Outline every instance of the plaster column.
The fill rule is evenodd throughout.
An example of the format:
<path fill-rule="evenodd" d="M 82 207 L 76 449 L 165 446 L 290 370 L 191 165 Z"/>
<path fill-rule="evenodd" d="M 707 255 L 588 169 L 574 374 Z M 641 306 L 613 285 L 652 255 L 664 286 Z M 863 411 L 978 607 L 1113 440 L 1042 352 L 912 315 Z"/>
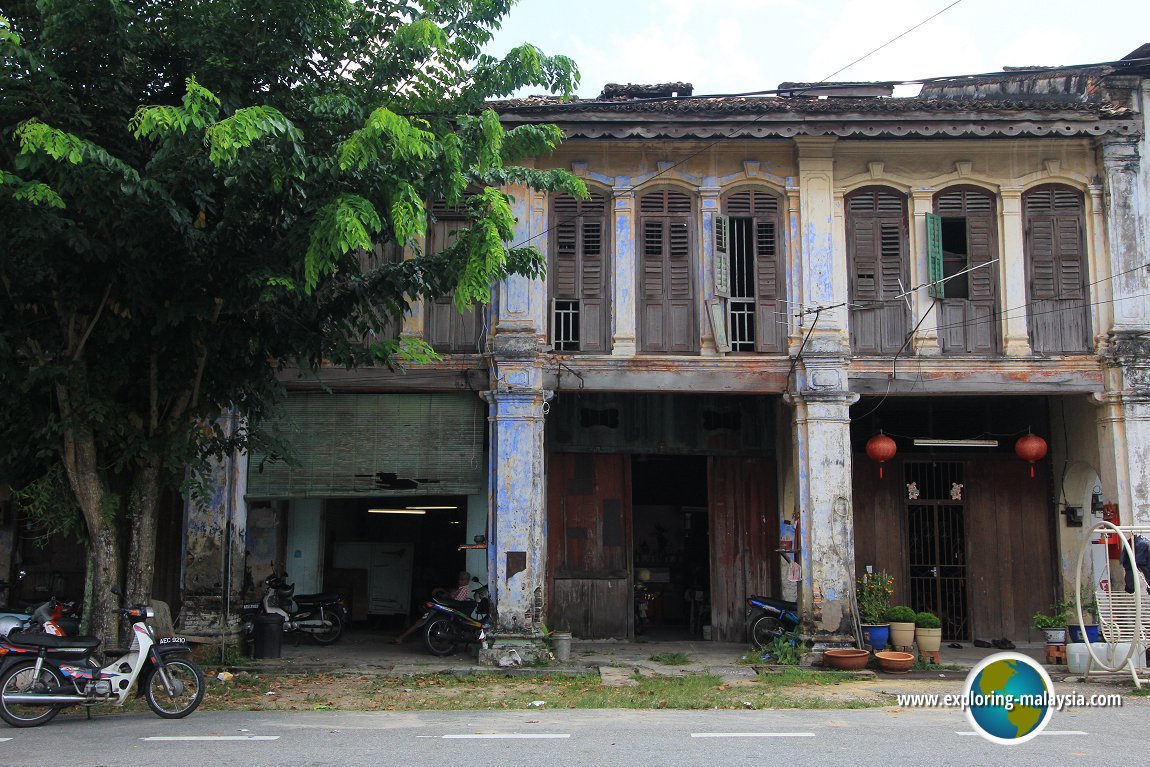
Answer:
<path fill-rule="evenodd" d="M 1032 355 L 1027 324 L 1028 312 L 1019 308 L 1027 305 L 1027 278 L 1021 196 L 1022 190 L 1018 187 L 1003 187 L 1000 193 L 1002 204 L 1002 262 L 997 265 L 1002 289 L 999 300 L 999 310 L 1004 315 L 998 324 L 1003 334 L 1003 351 L 1005 356 L 1019 357 Z"/>
<path fill-rule="evenodd" d="M 933 212 L 933 189 L 916 189 L 911 192 L 910 209 L 913 229 L 910 282 L 908 288 L 929 282 L 926 215 Z M 915 323 L 922 321 L 910 343 L 913 353 L 920 356 L 941 356 L 941 347 L 938 336 L 938 308 L 928 289 L 924 288 L 913 292 L 911 296 L 914 315 L 911 319 L 913 328 Z"/>
<path fill-rule="evenodd" d="M 546 287 L 543 280 L 530 278 L 520 275 L 512 275 L 501 283 L 497 292 L 497 299 L 493 300 L 495 311 L 493 322 L 495 333 L 530 333 L 535 341 L 546 332 Z M 542 224 L 542 216 L 535 217 L 536 202 L 542 205 L 542 196 L 522 185 L 511 185 L 501 190 L 510 195 L 510 207 L 517 223 L 512 247 L 532 240 L 534 227 Z M 541 242 L 532 242 L 546 257 L 546 244 Z M 532 343 L 533 350 L 538 346 Z"/>
<path fill-rule="evenodd" d="M 820 307 L 830 307 L 818 313 L 816 325 L 801 330 L 807 339 L 806 351 L 846 355 L 849 345 L 847 330 L 847 277 L 844 235 L 836 225 L 835 202 L 833 191 L 833 154 L 837 139 L 833 137 L 798 137 L 800 206 L 801 236 L 802 307 L 806 313 Z"/>
<path fill-rule="evenodd" d="M 1098 417 L 1100 464 L 1105 501 L 1118 504 L 1122 524 L 1150 525 L 1150 474 L 1145 470 L 1150 463 L 1150 340 L 1138 334 L 1117 333 L 1110 336 L 1106 361 L 1106 391 L 1096 397 L 1102 406 Z"/>
<path fill-rule="evenodd" d="M 495 664 L 515 650 L 525 662 L 543 655 L 540 629 L 546 580 L 546 488 L 544 472 L 544 404 L 548 394 L 542 389 L 542 357 L 535 352 L 532 336 L 496 334 L 492 364 L 494 389 L 483 394 L 490 407 L 490 479 L 489 483 L 491 523 L 487 550 L 489 581 L 496 614 L 489 646 L 480 652 L 480 663 Z"/>
<path fill-rule="evenodd" d="M 802 632 L 815 643 L 815 649 L 854 642 L 854 546 L 851 501 L 852 486 L 849 406 L 859 398 L 846 388 L 849 353 L 845 303 L 847 295 L 845 241 L 836 214 L 833 181 L 833 155 L 836 139 L 801 137 L 796 139 L 799 152 L 802 299 L 803 309 L 837 306 L 806 317 L 794 367 L 793 392 L 786 397 L 794 408 L 793 433 L 796 506 L 800 522 L 802 575 L 798 598 Z"/>
<path fill-rule="evenodd" d="M 802 634 L 814 642 L 815 651 L 854 643 L 855 610 L 852 599 L 855 585 L 855 565 L 852 504 L 852 473 L 849 408 L 859 396 L 844 390 L 845 374 L 831 360 L 817 360 L 803 366 L 801 394 L 788 397 L 794 408 L 793 432 L 795 449 L 796 493 L 801 540 L 800 555 L 802 575 L 798 601 Z"/>
<path fill-rule="evenodd" d="M 1140 162 L 1137 138 L 1108 136 L 1101 140 L 1102 156 L 1105 178 L 1107 227 L 1110 261 L 1114 277 L 1111 281 L 1114 298 L 1114 332 L 1141 332 L 1150 327 L 1150 306 L 1143 296 L 1150 287 L 1150 278 L 1146 267 L 1147 251 L 1144 211 L 1147 201 L 1142 195 L 1138 180 Z"/>
<path fill-rule="evenodd" d="M 697 270 L 699 292 L 703 300 L 699 302 L 700 356 L 721 356 L 721 352 L 717 347 L 709 313 L 709 302 L 716 299 L 714 292 L 714 224 L 715 216 L 720 213 L 720 188 L 715 185 L 716 179 L 708 178 L 708 185 L 699 189 L 700 207 L 702 214 L 702 237 L 700 250 L 701 258 Z"/>
<path fill-rule="evenodd" d="M 541 656 L 543 649 L 539 627 L 546 581 L 545 492 L 543 433 L 543 407 L 549 393 L 542 388 L 544 354 L 541 343 L 546 327 L 546 287 L 544 282 L 515 275 L 500 284 L 489 360 L 492 390 L 482 394 L 489 406 L 489 537 L 487 543 L 488 582 L 495 611 L 490 642 L 480 652 L 480 663 L 496 664 L 514 649 L 525 662 Z M 517 222 L 516 243 L 528 242 L 535 231 L 545 231 L 545 197 L 518 185 L 505 189 L 512 197 L 512 209 Z"/>
<path fill-rule="evenodd" d="M 409 303 L 400 332 L 400 338 L 424 339 L 425 334 L 426 314 L 424 301 L 420 299 Z M 415 249 L 408 247 L 404 247 L 402 256 L 405 261 L 416 257 Z M 423 244 L 426 250 L 426 237 Z"/>
<path fill-rule="evenodd" d="M 1091 284 L 1088 288 L 1087 294 L 1093 305 L 1091 309 L 1091 321 L 1094 334 L 1093 348 L 1096 353 L 1104 354 L 1107 330 L 1112 327 L 1114 322 L 1113 289 L 1111 282 L 1112 269 L 1107 250 L 1107 235 L 1102 186 L 1092 183 L 1088 188 L 1089 214 L 1088 228 L 1089 236 L 1087 254 L 1089 259 L 1088 268 L 1088 280 Z"/>
<path fill-rule="evenodd" d="M 190 635 L 202 637 L 224 637 L 238 635 L 245 563 L 247 514 L 245 498 L 247 483 L 247 456 L 233 451 L 226 460 L 212 460 L 203 483 L 208 489 L 205 495 L 186 500 L 184 508 L 183 563 L 181 577 L 183 607 L 180 611 L 180 630 Z M 229 434 L 237 428 L 240 418 L 233 416 L 224 419 L 224 431 Z"/>
<path fill-rule="evenodd" d="M 614 292 L 612 307 L 613 317 L 612 354 L 616 356 L 633 357 L 636 353 L 637 306 L 636 302 L 637 274 L 635 233 L 635 194 L 628 178 L 621 178 L 613 190 L 613 226 L 614 267 L 612 272 Z"/>

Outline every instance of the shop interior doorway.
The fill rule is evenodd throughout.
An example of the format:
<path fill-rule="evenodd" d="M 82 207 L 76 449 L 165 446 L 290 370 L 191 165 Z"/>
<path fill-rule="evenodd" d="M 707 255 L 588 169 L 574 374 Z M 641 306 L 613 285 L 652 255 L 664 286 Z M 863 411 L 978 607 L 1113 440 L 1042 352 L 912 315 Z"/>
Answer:
<path fill-rule="evenodd" d="M 635 634 L 661 640 L 703 638 L 703 627 L 710 623 L 710 557 L 707 504 L 707 457 L 699 456 L 638 455 L 632 458 L 633 553 L 635 596 Z"/>

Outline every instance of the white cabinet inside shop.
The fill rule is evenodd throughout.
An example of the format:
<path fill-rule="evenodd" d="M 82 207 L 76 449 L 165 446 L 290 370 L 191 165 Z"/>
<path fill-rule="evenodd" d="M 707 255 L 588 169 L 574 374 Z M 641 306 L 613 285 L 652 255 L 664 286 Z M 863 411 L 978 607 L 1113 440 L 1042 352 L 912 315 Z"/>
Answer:
<path fill-rule="evenodd" d="M 368 614 L 377 615 L 408 614 L 410 607 L 410 601 L 413 559 L 413 543 L 336 542 L 334 550 L 334 567 L 344 569 L 363 569 L 367 571 L 368 597 Z"/>

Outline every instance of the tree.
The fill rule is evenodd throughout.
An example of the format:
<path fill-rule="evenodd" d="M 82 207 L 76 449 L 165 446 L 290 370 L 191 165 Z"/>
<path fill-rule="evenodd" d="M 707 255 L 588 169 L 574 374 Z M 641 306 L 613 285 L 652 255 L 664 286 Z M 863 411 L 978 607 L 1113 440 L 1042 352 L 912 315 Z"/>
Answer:
<path fill-rule="evenodd" d="M 434 354 L 418 344 L 373 339 L 415 299 L 453 294 L 458 307 L 489 299 L 490 284 L 511 274 L 539 275 L 543 260 L 533 248 L 508 248 L 515 224 L 502 186 L 512 183 L 585 195 L 583 183 L 563 171 L 537 171 L 513 163 L 554 148 L 562 137 L 554 126 L 525 126 L 506 132 L 484 102 L 529 85 L 568 95 L 579 77 L 571 60 L 524 45 L 499 61 L 481 52 L 514 0 L 206 0 L 195 4 L 169 0 L 15 0 L 0 23 L 0 293 L 0 396 L 5 414 L 0 474 L 46 498 L 62 480 L 83 515 L 90 547 L 94 634 L 116 641 L 111 585 L 120 582 L 125 561 L 120 531 L 129 530 L 127 599 L 149 599 L 160 492 L 185 472 L 250 437 L 222 430 L 217 416 L 230 411 L 258 420 L 280 394 L 276 373 L 286 366 L 393 364 Z M 473 224 L 451 247 L 434 255 L 417 252 L 430 201 L 465 207 Z M 416 257 L 394 263 L 377 256 L 386 248 L 404 248 Z"/>

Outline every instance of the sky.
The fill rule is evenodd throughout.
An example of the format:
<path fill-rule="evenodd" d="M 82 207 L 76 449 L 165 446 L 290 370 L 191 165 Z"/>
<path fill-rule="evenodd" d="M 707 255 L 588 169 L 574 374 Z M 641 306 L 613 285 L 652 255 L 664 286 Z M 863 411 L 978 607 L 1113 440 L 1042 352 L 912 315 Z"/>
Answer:
<path fill-rule="evenodd" d="M 784 81 L 817 82 L 952 4 L 952 0 L 593 0 L 519 0 L 486 50 L 497 56 L 526 41 L 549 53 L 573 57 L 581 72 L 580 98 L 595 98 L 605 83 L 693 82 L 695 94 L 733 93 L 774 88 Z M 962 0 L 932 20 L 832 78 L 836 80 L 909 80 L 936 76 L 1000 71 L 1005 66 L 1083 64 L 1119 59 L 1150 40 L 1150 0 Z M 1088 12 L 1104 9 L 1105 17 Z M 517 95 L 541 91 L 537 87 Z"/>

